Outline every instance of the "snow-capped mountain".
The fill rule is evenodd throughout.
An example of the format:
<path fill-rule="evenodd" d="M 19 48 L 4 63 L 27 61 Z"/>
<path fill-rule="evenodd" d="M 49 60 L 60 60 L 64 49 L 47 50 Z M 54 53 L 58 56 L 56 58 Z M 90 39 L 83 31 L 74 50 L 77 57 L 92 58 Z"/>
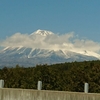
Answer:
<path fill-rule="evenodd" d="M 50 31 L 42 30 L 41 31 L 40 29 L 36 31 L 31 34 L 31 36 L 34 35 L 38 35 L 45 36 L 54 34 L 54 33 Z"/>
<path fill-rule="evenodd" d="M 65 48 L 67 49 L 60 48 L 56 49 L 52 48 L 48 49 L 50 48 L 39 48 L 27 47 L 20 45 L 22 46 L 9 46 L 0 51 L 0 66 L 2 67 L 7 66 L 11 67 L 16 65 L 18 64 L 22 66 L 28 67 L 31 66 L 35 66 L 37 64 L 51 64 L 60 63 L 76 61 L 83 61 L 92 60 L 96 60 L 100 59 L 100 55 L 94 52 L 87 50 L 88 51 L 84 50 L 71 49 Z M 34 38 L 37 35 L 45 37 L 51 35 L 55 34 L 49 31 L 41 30 L 37 30 L 37 31 L 32 33 L 30 36 Z"/>

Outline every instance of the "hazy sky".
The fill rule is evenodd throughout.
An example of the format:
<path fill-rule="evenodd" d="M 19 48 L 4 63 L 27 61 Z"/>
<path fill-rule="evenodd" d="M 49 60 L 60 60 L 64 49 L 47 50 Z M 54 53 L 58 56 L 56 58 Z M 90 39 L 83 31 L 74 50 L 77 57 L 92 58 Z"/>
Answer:
<path fill-rule="evenodd" d="M 19 32 L 22 34 L 30 34 L 38 29 L 46 30 L 51 31 L 54 33 L 65 34 L 65 33 L 74 32 L 75 35 L 80 38 L 85 38 L 88 40 L 89 40 L 100 43 L 100 0 L 0 0 L 0 40 L 3 40 L 7 38 L 8 37 L 10 37 L 16 33 Z M 78 40 L 77 42 L 79 42 Z"/>

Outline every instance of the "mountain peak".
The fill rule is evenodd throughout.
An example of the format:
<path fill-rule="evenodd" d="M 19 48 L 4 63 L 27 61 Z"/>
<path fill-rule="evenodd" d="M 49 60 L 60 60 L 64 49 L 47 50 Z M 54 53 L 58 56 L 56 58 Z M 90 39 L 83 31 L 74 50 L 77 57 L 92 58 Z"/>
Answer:
<path fill-rule="evenodd" d="M 45 30 L 42 30 L 38 29 L 38 30 L 32 33 L 31 35 L 33 35 L 33 34 L 45 36 L 55 34 L 53 32 Z"/>

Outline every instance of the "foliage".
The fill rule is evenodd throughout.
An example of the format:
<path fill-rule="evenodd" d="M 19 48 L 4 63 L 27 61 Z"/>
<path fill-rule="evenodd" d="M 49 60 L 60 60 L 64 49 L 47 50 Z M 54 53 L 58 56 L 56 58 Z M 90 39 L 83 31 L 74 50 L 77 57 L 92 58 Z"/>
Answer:
<path fill-rule="evenodd" d="M 15 66 L 17 67 L 9 68 L 5 67 L 2 69 L 0 69 L 0 79 L 3 79 L 5 82 L 5 88 L 15 88 L 32 89 L 37 89 L 37 83 L 39 80 L 42 81 L 43 85 L 42 89 L 45 90 L 51 90 L 68 91 L 83 92 L 84 90 L 84 83 L 87 82 L 89 83 L 89 92 L 91 92 L 100 93 L 100 61 L 98 60 L 96 61 L 89 61 L 79 62 L 65 63 L 50 65 L 44 64 L 46 65 L 36 65 L 36 67 L 27 67 L 29 68 L 22 67 L 18 65 Z"/>

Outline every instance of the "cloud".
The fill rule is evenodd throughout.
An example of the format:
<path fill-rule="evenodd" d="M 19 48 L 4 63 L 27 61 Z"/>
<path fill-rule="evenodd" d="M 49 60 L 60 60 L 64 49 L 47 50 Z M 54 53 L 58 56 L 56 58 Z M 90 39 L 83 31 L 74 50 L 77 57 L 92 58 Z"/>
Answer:
<path fill-rule="evenodd" d="M 32 42 L 30 38 L 29 39 L 29 35 L 26 34 L 16 33 L 10 37 L 6 38 L 6 40 L 4 40 L 1 44 L 1 46 L 6 46 L 4 47 L 8 46 L 13 47 L 23 46 L 30 45 L 27 43 L 31 43 Z"/>
<path fill-rule="evenodd" d="M 70 33 L 69 33 L 61 35 L 54 34 L 50 36 L 48 36 L 46 37 L 45 42 L 49 43 L 50 44 L 55 44 L 62 45 L 64 43 L 69 43 L 71 38 L 75 37 L 74 36 L 74 33 L 72 32 Z"/>
<path fill-rule="evenodd" d="M 79 48 L 83 50 L 86 50 L 98 52 L 100 51 L 100 43 L 95 42 L 91 40 L 82 39 L 80 40 L 81 39 L 77 39 L 73 41 L 75 42 L 73 44 L 75 48 Z"/>
<path fill-rule="evenodd" d="M 78 36 L 75 36 L 74 32 L 69 32 L 71 33 L 61 34 L 63 35 L 54 34 L 45 36 L 34 34 L 29 34 L 31 35 L 27 34 L 15 33 L 15 34 L 11 36 L 6 38 L 6 39 L 1 42 L 0 41 L 0 46 L 6 47 L 10 46 L 8 47 L 18 47 L 22 46 L 31 48 L 35 48 L 50 49 L 59 50 L 57 49 L 72 50 L 87 50 L 91 51 L 98 52 L 100 51 L 100 43 L 95 42 L 91 40 L 85 39 L 80 39 L 76 37 Z"/>

